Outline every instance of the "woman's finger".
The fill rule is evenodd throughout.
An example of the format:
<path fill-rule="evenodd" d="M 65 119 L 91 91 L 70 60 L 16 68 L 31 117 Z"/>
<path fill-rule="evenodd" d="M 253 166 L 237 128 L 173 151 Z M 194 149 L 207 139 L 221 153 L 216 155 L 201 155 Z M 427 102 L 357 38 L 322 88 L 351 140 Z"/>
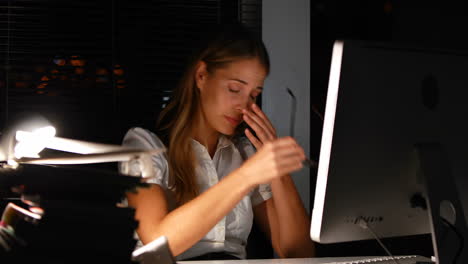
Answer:
<path fill-rule="evenodd" d="M 283 175 L 291 173 L 299 170 L 303 168 L 303 163 L 301 162 L 293 162 L 291 163 L 282 165 L 278 173 L 279 175 Z"/>
<path fill-rule="evenodd" d="M 262 143 L 262 142 L 255 137 L 250 131 L 249 129 L 245 129 L 245 133 L 247 137 L 251 142 L 257 150 L 261 148 L 263 144 Z"/>
<path fill-rule="evenodd" d="M 274 132 L 274 127 L 270 120 L 269 119 L 263 111 L 257 106 L 259 105 L 253 104 L 251 108 L 252 108 L 253 112 L 254 112 L 264 120 L 265 120 L 269 127 L 271 127 Z"/>
<path fill-rule="evenodd" d="M 246 109 L 246 112 L 247 116 L 251 117 L 263 130 L 267 131 L 268 135 L 268 139 L 270 139 L 271 140 L 276 138 L 276 134 L 273 128 L 269 125 L 268 121 L 265 120 L 251 111 L 247 111 Z"/>
<path fill-rule="evenodd" d="M 243 116 L 245 121 L 255 132 L 258 138 L 259 139 L 264 143 L 273 139 L 271 135 L 262 127 L 256 122 L 255 122 L 251 116 L 244 114 Z"/>
<path fill-rule="evenodd" d="M 287 137 L 286 138 L 282 138 L 275 141 L 276 143 L 276 147 L 279 154 L 283 153 L 283 155 L 287 155 L 288 156 L 293 155 L 297 155 L 303 160 L 307 159 L 303 148 L 297 144 L 297 143 L 293 138 Z"/>
<path fill-rule="evenodd" d="M 302 151 L 300 149 L 287 147 L 283 147 L 283 148 L 277 150 L 277 158 L 279 162 L 283 161 L 296 160 L 300 162 L 302 162 L 306 158 Z"/>
<path fill-rule="evenodd" d="M 285 173 L 290 173 L 294 171 L 300 170 L 304 166 L 303 161 L 305 157 L 304 156 L 301 151 L 294 147 L 288 146 L 284 146 L 277 152 L 276 159 L 276 163 L 280 172 L 280 174 Z"/>
<path fill-rule="evenodd" d="M 258 115 L 253 112 L 254 111 L 249 110 L 245 109 L 247 110 L 244 110 L 244 115 L 246 115 L 250 117 L 266 131 L 268 132 L 272 139 L 275 139 L 276 137 L 276 133 L 275 129 L 271 126 L 269 121 L 264 119 Z"/>

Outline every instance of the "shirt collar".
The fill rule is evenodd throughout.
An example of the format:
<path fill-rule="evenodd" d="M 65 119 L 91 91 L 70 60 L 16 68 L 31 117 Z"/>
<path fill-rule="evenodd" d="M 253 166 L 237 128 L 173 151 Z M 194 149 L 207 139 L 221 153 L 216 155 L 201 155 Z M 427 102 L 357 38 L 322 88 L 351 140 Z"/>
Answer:
<path fill-rule="evenodd" d="M 216 151 L 223 148 L 228 147 L 234 144 L 230 138 L 231 137 L 221 134 L 218 140 Z M 205 146 L 204 146 L 196 140 L 192 138 L 191 140 L 194 147 L 200 148 L 201 147 L 205 148 Z"/>
<path fill-rule="evenodd" d="M 231 139 L 229 139 L 231 138 L 225 135 L 221 135 L 219 139 L 218 138 L 218 142 L 217 149 L 219 149 L 227 147 L 233 145 L 233 143 Z"/>

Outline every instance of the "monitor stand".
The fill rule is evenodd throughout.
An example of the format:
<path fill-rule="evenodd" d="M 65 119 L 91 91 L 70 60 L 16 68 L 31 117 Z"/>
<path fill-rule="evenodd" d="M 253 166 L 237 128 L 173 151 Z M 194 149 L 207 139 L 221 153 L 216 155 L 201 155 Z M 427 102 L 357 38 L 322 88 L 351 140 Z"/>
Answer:
<path fill-rule="evenodd" d="M 463 250 L 462 246 L 464 240 L 468 239 L 468 232 L 462 205 L 459 199 L 457 190 L 447 156 L 442 146 L 437 143 L 416 144 L 416 149 L 420 164 L 420 169 L 425 180 L 426 190 L 426 199 L 428 207 L 430 225 L 435 257 L 438 264 L 455 263 L 454 258 L 459 254 L 458 259 L 456 263 L 468 263 L 468 250 Z"/>

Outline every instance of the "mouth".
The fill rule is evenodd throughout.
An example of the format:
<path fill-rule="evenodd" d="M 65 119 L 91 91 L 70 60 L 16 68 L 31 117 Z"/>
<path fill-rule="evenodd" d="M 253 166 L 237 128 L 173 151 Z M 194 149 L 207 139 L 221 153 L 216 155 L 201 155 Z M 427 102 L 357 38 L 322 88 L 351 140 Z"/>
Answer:
<path fill-rule="evenodd" d="M 224 116 L 227 121 L 234 126 L 235 126 L 239 125 L 242 120 L 241 119 L 233 118 L 228 116 Z"/>

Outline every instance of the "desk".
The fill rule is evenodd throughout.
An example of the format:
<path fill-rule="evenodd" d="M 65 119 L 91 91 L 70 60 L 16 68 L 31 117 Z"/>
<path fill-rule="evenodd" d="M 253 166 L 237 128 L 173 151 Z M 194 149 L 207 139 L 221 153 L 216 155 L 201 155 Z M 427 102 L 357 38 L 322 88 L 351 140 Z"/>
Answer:
<path fill-rule="evenodd" d="M 334 262 L 339 261 L 349 260 L 362 259 L 363 257 L 348 257 L 346 258 L 300 258 L 278 259 L 262 259 L 240 260 L 221 260 L 199 261 L 195 261 L 198 264 L 318 264 Z M 178 264 L 195 264 L 194 261 L 181 261 L 177 261 Z"/>
<path fill-rule="evenodd" d="M 200 261 L 177 261 L 177 264 L 321 264 L 339 262 L 358 260 L 369 258 L 372 257 L 337 257 L 333 258 L 327 257 L 329 258 L 301 258 L 279 259 L 264 259 L 242 260 L 222 260 Z M 417 260 L 420 261 L 430 261 L 430 259 L 423 257 L 418 257 Z"/>

